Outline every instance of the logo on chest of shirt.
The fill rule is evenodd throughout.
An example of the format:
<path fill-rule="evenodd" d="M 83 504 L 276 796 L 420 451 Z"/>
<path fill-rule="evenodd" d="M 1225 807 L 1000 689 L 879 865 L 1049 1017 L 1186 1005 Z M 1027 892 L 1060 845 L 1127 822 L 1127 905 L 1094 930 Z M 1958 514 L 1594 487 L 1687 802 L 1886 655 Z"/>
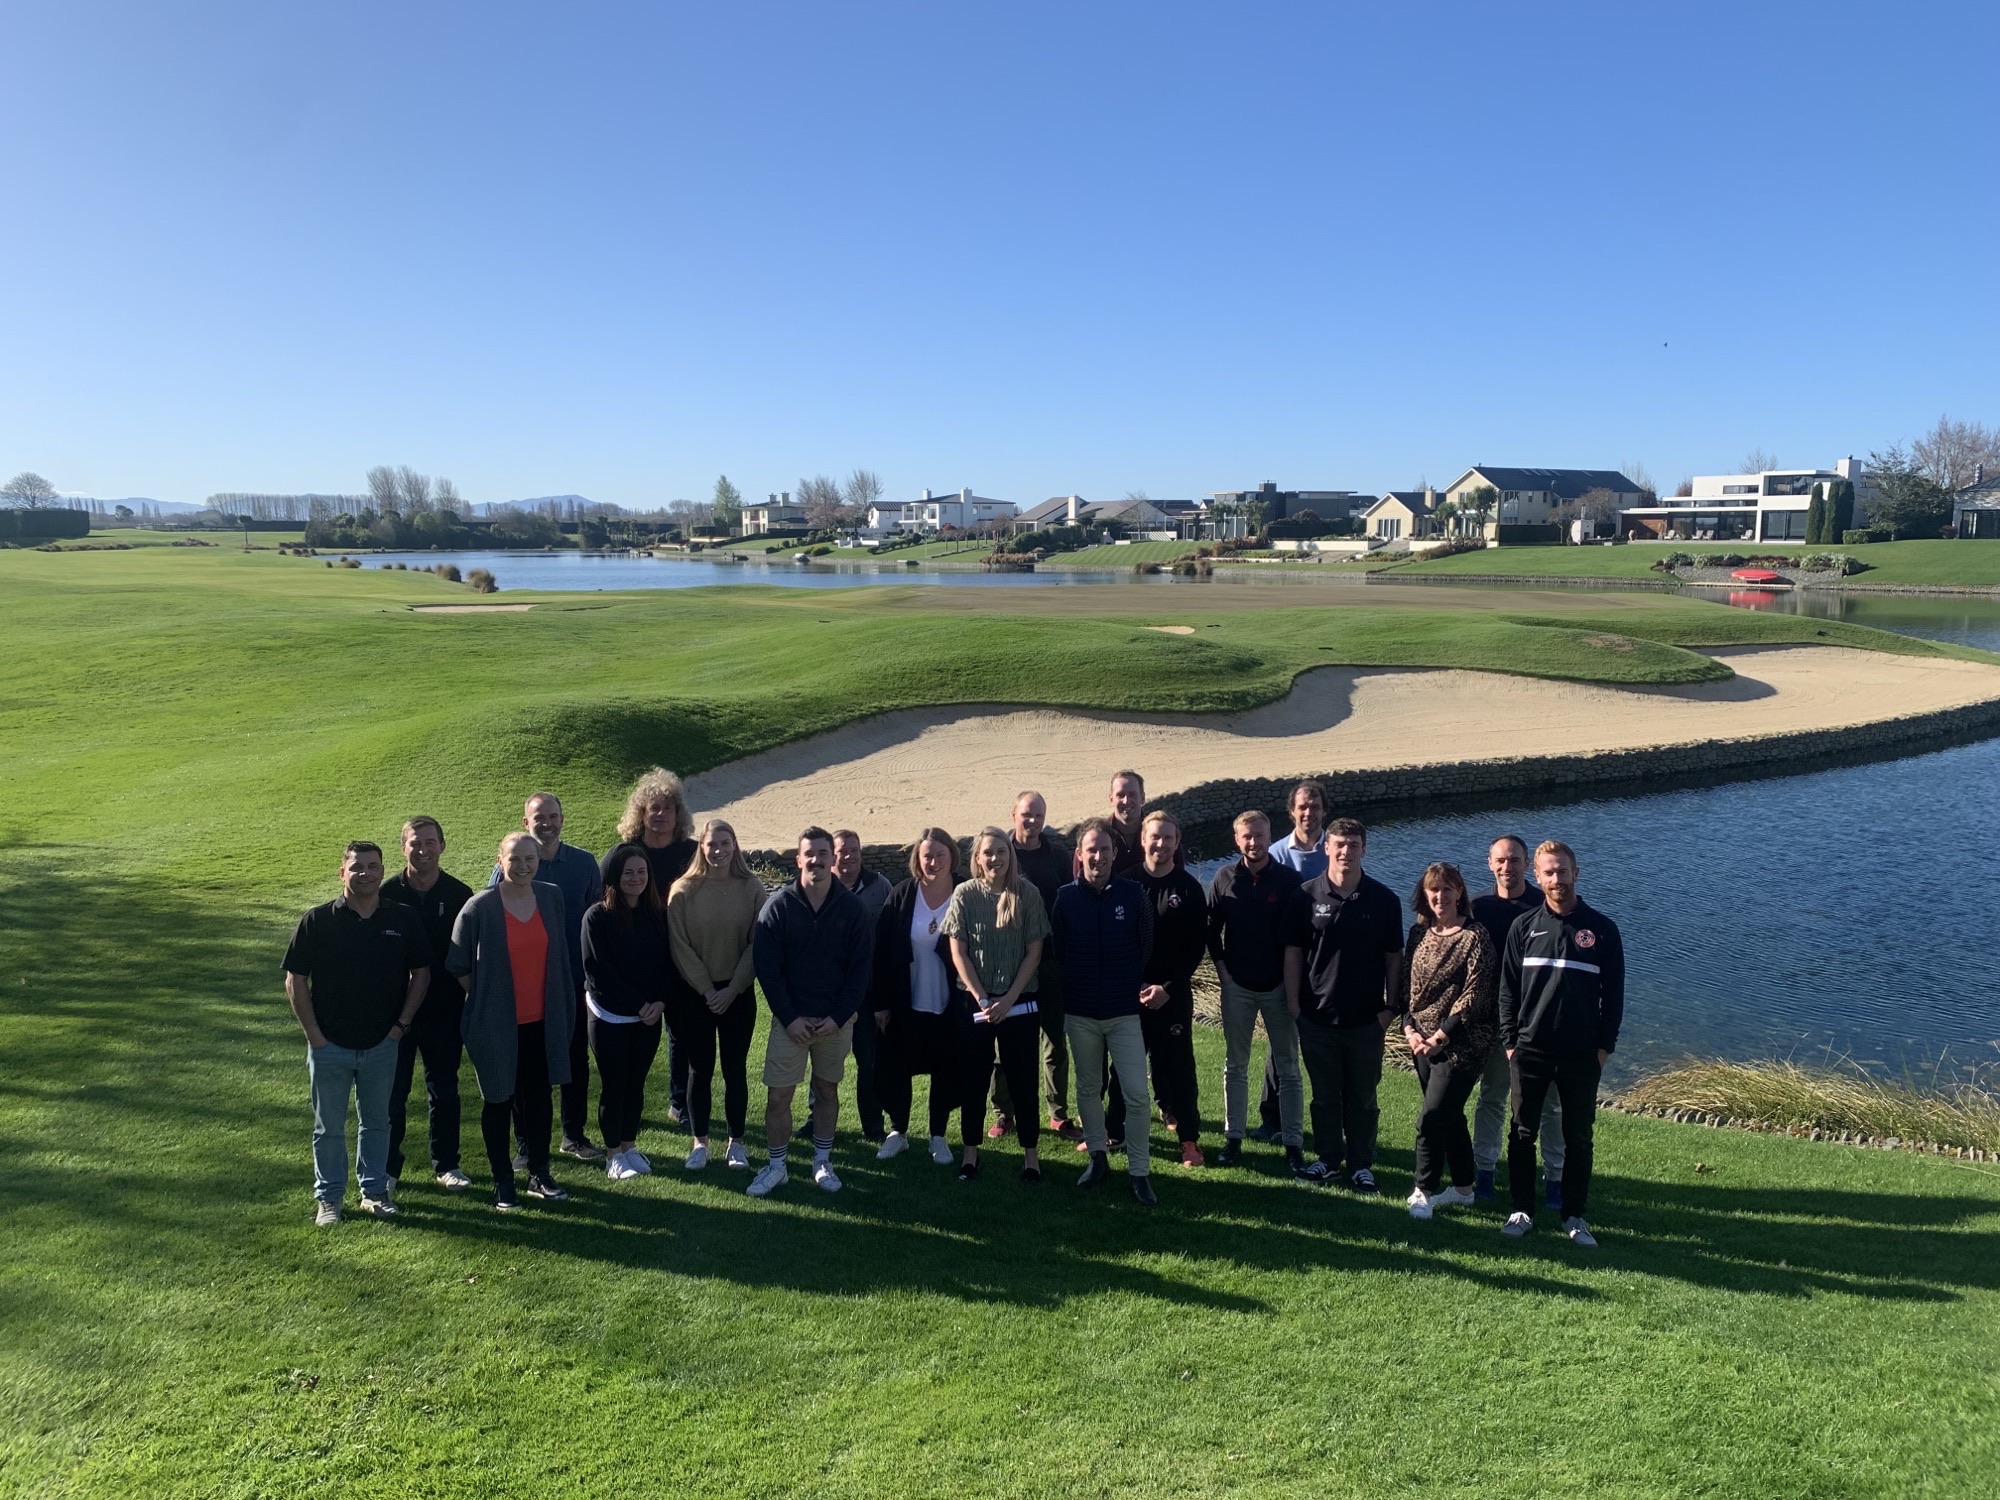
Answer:
<path fill-rule="evenodd" d="M 1182 896 L 1177 892 L 1170 892 L 1167 897 L 1166 902 L 1166 906 L 1170 909 L 1178 909 L 1182 904 Z"/>
<path fill-rule="evenodd" d="M 1124 906 L 1120 905 L 1113 908 L 1113 914 L 1114 920 L 1123 921 L 1126 915 Z"/>
<path fill-rule="evenodd" d="M 1314 907 L 1314 917 L 1319 918 L 1331 917 L 1333 910 L 1331 903 L 1317 903 Z"/>
<path fill-rule="evenodd" d="M 1587 929 L 1577 929 L 1573 935 L 1573 940 L 1579 948 L 1588 949 L 1594 947 L 1597 940 L 1594 931 Z"/>

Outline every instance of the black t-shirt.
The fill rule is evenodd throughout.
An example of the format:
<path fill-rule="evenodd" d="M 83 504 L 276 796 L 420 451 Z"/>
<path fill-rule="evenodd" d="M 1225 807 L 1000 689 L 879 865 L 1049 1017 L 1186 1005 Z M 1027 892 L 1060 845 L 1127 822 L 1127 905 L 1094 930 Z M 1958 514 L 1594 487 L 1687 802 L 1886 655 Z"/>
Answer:
<path fill-rule="evenodd" d="M 1526 886 L 1521 897 L 1509 898 L 1490 893 L 1473 898 L 1470 908 L 1470 918 L 1484 929 L 1493 943 L 1495 955 L 1506 952 L 1508 934 L 1519 916 L 1542 907 L 1545 901 L 1540 890 L 1531 884 Z"/>
<path fill-rule="evenodd" d="M 673 883 L 685 873 L 693 861 L 698 846 L 693 838 L 679 838 L 664 846 L 654 847 L 646 845 L 642 839 L 632 841 L 644 851 L 648 861 L 651 885 L 663 905 Z M 598 862 L 604 887 L 615 887 L 619 874 L 610 868 L 612 856 L 618 851 L 616 846 Z M 580 922 L 582 913 L 574 913 L 575 919 Z"/>
<path fill-rule="evenodd" d="M 1303 949 L 1306 969 L 1300 1020 L 1317 1024 L 1345 1027 L 1375 1024 L 1380 1010 L 1395 1008 L 1385 1000 L 1386 959 L 1403 951 L 1402 905 L 1387 887 L 1365 874 L 1353 894 L 1344 898 L 1325 875 L 1306 881 L 1291 898 L 1284 923 L 1284 946 Z"/>
<path fill-rule="evenodd" d="M 407 993 L 409 972 L 430 967 L 432 954 L 419 913 L 406 906 L 382 900 L 369 918 L 361 919 L 343 897 L 305 912 L 284 957 L 283 970 L 308 977 L 315 1020 L 329 1042 L 346 1048 L 367 1049 L 382 1042 L 399 1017 Z"/>
<path fill-rule="evenodd" d="M 1045 910 L 1052 911 L 1057 891 L 1072 879 L 1072 853 L 1066 845 L 1046 831 L 1041 835 L 1039 848 L 1028 849 L 1010 839 L 1021 876 L 1034 886 L 1042 896 Z"/>
<path fill-rule="evenodd" d="M 421 891 L 411 884 L 406 871 L 383 882 L 380 899 L 409 907 L 417 912 L 431 951 L 431 976 L 424 1003 L 424 1012 L 433 1005 L 462 999 L 462 984 L 445 966 L 452 930 L 460 912 L 473 893 L 468 885 L 442 870 L 429 891 Z"/>

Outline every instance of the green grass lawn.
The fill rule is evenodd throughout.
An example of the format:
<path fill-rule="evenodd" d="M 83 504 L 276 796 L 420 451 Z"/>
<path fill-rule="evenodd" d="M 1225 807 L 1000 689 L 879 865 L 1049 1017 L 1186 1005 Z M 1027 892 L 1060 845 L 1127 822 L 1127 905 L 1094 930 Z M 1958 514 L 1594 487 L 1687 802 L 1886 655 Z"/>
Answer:
<path fill-rule="evenodd" d="M 1199 544 L 1189 541 L 1136 541 L 1126 544 L 1105 544 L 1053 555 L 1042 566 L 1065 568 L 1128 568 L 1138 563 L 1171 562 L 1195 552 Z"/>
<path fill-rule="evenodd" d="M 2000 548 L 1977 541 L 1913 540 L 1848 547 L 1815 547 L 1746 543 L 1714 544 L 1634 544 L 1612 547 L 1512 547 L 1388 565 L 1366 559 L 1361 565 L 1370 571 L 1452 577 L 1658 579 L 1651 566 L 1668 551 L 1679 550 L 1698 555 L 1727 552 L 1743 554 L 1801 556 L 1808 552 L 1843 551 L 1870 565 L 1867 571 L 1846 580 L 1849 587 L 1939 585 L 2000 588 Z"/>
<path fill-rule="evenodd" d="M 278 958 L 296 911 L 331 894 L 338 844 L 431 811 L 453 835 L 447 864 L 476 881 L 530 788 L 562 791 L 576 842 L 601 849 L 632 771 L 660 760 L 687 772 L 881 708 L 957 700 L 1216 709 L 1270 700 L 1304 667 L 1330 662 L 1470 665 L 1627 681 L 1678 681 L 1713 669 L 1687 645 L 1823 639 L 1926 653 L 1924 642 L 1645 595 L 1534 600 L 1457 591 L 1428 609 L 1389 589 L 1347 606 L 1229 598 L 1070 600 L 1027 615 L 1025 601 L 919 589 L 505 596 L 535 610 L 487 617 L 410 613 L 472 596 L 429 575 L 327 569 L 266 554 L 160 550 L 0 556 L 10 635 L 0 708 L 0 1170 L 0 1493 L 38 1496 L 1164 1494 L 1985 1495 L 1993 1486 L 2000 1183 L 1992 1169 L 1607 1116 L 1599 1125 L 1598 1254 L 1586 1258 L 1550 1234 L 1507 1245 L 1488 1211 L 1418 1226 L 1405 1215 L 1415 1083 L 1385 1080 L 1384 1203 L 1310 1194 L 1260 1151 L 1250 1172 L 1187 1177 L 1164 1163 L 1157 1213 L 1114 1193 L 1080 1201 L 1066 1159 L 1038 1191 L 1016 1183 L 1011 1143 L 968 1188 L 917 1154 L 885 1167 L 844 1137 L 837 1199 L 797 1178 L 779 1202 L 754 1205 L 721 1167 L 689 1180 L 664 1129 L 662 1063 L 645 1140 L 660 1174 L 615 1188 L 577 1167 L 571 1203 L 509 1219 L 412 1181 L 401 1222 L 312 1229 L 303 1049 L 279 991 Z M 1202 1036 L 1204 1107 L 1220 1105 L 1219 1046 Z M 1140 628 L 1180 617 L 1199 627 L 1185 638 Z"/>

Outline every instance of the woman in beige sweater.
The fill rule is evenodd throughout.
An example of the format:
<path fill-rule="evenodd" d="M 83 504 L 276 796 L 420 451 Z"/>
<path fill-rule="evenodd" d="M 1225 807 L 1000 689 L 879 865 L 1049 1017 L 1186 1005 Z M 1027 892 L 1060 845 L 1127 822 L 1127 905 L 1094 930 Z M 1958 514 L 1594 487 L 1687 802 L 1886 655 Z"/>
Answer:
<path fill-rule="evenodd" d="M 708 1165 L 713 1082 L 719 1045 L 728 1140 L 725 1160 L 728 1168 L 747 1169 L 750 1161 L 744 1141 L 748 1101 L 747 1057 L 758 1014 L 753 982 L 752 934 L 768 892 L 749 869 L 730 823 L 714 819 L 704 824 L 688 871 L 673 883 L 666 902 L 673 962 L 689 988 L 668 1019 L 689 1061 L 688 1123 L 695 1141 L 684 1166 L 697 1171 Z"/>

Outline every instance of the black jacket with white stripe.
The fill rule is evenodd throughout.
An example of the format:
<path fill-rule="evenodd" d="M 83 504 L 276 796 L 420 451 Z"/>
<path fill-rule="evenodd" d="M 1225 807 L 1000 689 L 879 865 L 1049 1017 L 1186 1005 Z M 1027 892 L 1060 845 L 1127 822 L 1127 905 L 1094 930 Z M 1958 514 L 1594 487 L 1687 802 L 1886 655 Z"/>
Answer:
<path fill-rule="evenodd" d="M 1620 932 L 1615 922 L 1579 899 L 1570 914 L 1559 917 L 1544 904 L 1522 915 L 1512 924 L 1502 958 L 1499 1000 L 1501 1045 L 1510 1052 L 1521 1048 L 1540 1057 L 1559 1058 L 1614 1051 L 1624 1008 L 1625 959 Z"/>

